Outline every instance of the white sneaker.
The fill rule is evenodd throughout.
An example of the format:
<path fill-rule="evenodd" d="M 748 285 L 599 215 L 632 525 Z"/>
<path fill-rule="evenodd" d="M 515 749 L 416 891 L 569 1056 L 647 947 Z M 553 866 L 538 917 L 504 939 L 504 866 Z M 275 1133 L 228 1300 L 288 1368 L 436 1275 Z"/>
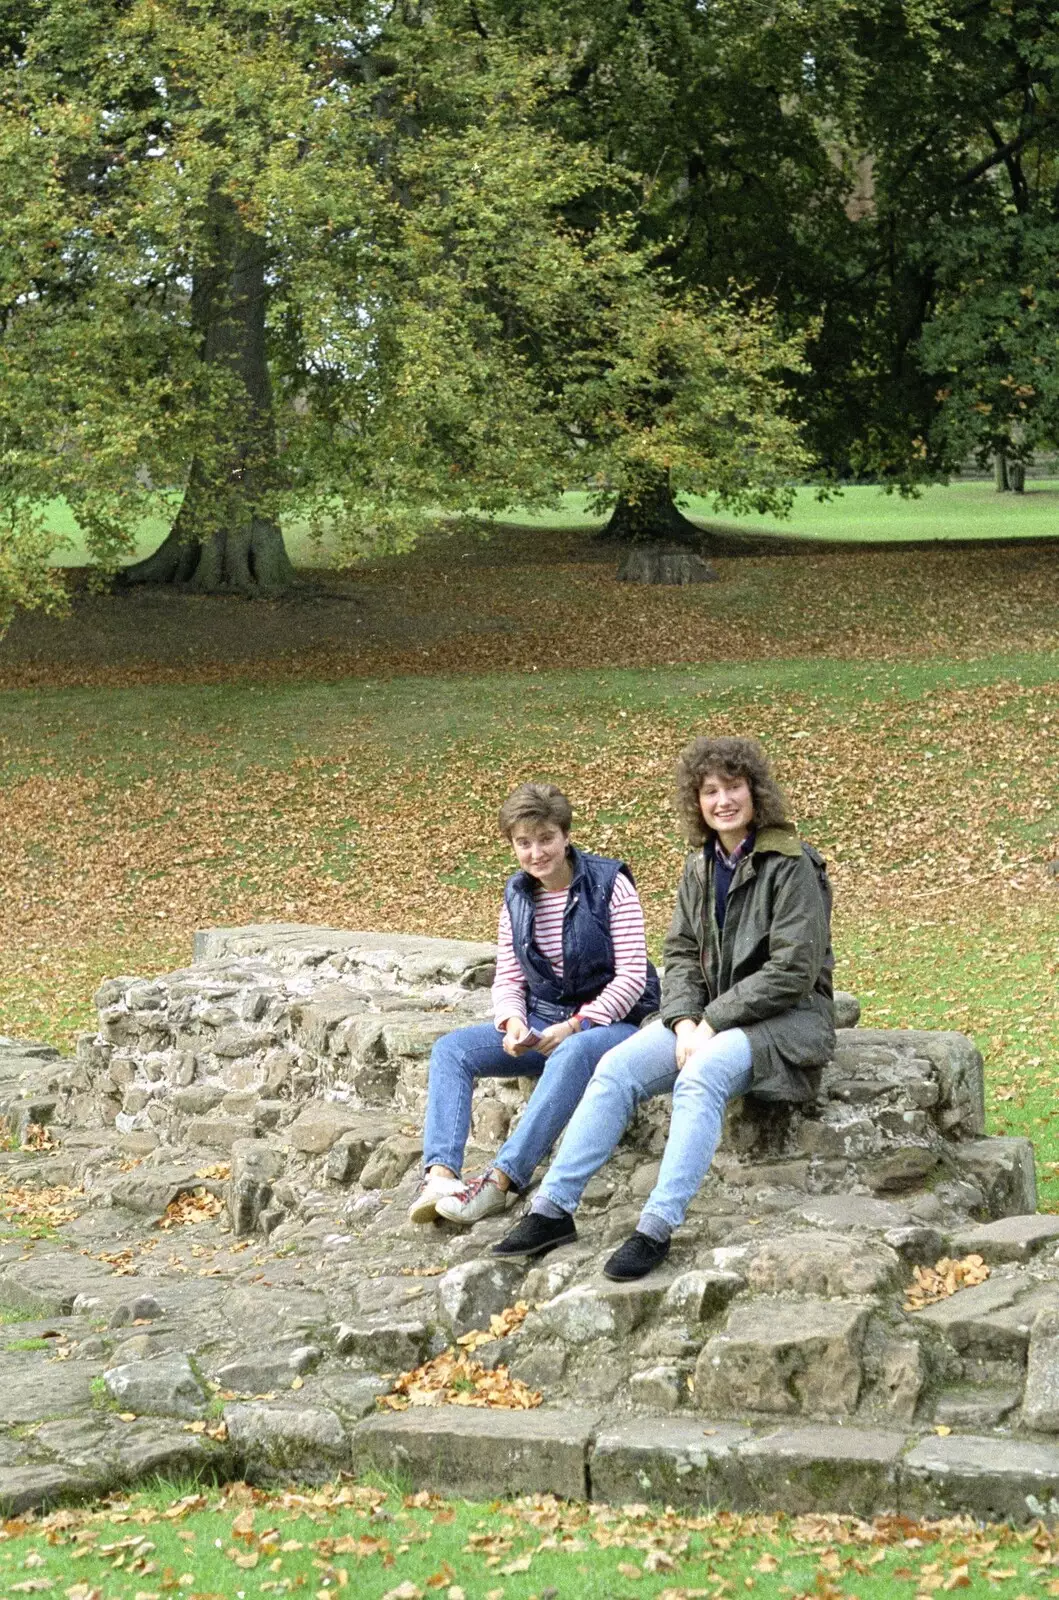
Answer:
<path fill-rule="evenodd" d="M 466 1225 L 474 1224 L 488 1216 L 505 1211 L 513 1191 L 500 1189 L 490 1170 L 466 1185 L 461 1185 L 457 1193 L 448 1195 L 438 1200 L 436 1206 L 437 1214 L 449 1220 Z"/>
<path fill-rule="evenodd" d="M 422 1177 L 408 1214 L 410 1221 L 414 1223 L 427 1223 L 435 1220 L 437 1202 L 443 1197 L 450 1197 L 463 1192 L 465 1185 L 461 1179 L 438 1175 Z"/>

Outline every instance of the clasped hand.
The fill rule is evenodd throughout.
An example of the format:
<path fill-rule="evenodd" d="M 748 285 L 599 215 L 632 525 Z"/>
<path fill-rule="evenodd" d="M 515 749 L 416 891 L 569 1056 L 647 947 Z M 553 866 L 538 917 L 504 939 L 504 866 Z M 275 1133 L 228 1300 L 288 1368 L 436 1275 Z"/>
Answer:
<path fill-rule="evenodd" d="M 715 1037 L 715 1031 L 705 1019 L 696 1024 L 691 1018 L 684 1018 L 677 1022 L 674 1029 L 676 1040 L 676 1067 L 678 1072 L 682 1070 L 691 1056 L 703 1047 L 711 1038 Z"/>
<path fill-rule="evenodd" d="M 537 1052 L 547 1058 L 563 1042 L 578 1030 L 569 1020 L 550 1025 L 540 1035 L 539 1042 L 535 1047 Z M 517 1057 L 519 1043 L 526 1038 L 530 1030 L 525 1023 L 518 1019 L 510 1018 L 505 1024 L 505 1032 L 503 1042 L 503 1050 L 513 1057 Z"/>

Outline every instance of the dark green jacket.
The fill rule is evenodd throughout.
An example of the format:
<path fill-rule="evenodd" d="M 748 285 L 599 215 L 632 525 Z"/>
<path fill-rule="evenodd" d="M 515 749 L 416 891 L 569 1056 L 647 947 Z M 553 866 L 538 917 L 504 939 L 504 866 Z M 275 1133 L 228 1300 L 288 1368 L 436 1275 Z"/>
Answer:
<path fill-rule="evenodd" d="M 706 1020 L 716 1032 L 738 1027 L 745 1031 L 752 1045 L 752 1094 L 767 1100 L 805 1101 L 816 1096 L 820 1070 L 832 1056 L 835 1042 L 829 911 L 813 858 L 788 824 L 759 831 L 751 854 L 739 861 L 729 893 L 722 934 L 716 922 L 712 848 L 696 851 L 687 859 L 665 945 L 661 1016 L 670 1028 L 682 1017 Z"/>

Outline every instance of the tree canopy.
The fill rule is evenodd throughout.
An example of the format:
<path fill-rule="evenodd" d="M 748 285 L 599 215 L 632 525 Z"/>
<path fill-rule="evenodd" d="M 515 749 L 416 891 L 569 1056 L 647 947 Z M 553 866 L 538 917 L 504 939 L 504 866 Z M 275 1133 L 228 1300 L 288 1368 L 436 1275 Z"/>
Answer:
<path fill-rule="evenodd" d="M 353 552 L 407 543 L 427 509 L 454 513 L 552 503 L 567 481 L 661 466 L 689 487 L 714 489 L 729 504 L 781 507 L 807 461 L 785 407 L 781 375 L 799 365 L 799 340 L 777 336 L 768 307 L 728 289 L 678 284 L 659 259 L 657 242 L 634 237 L 642 194 L 635 171 L 550 115 L 570 84 L 563 50 L 524 47 L 463 4 L 327 9 L 303 0 L 13 0 L 3 8 L 7 61 L 0 107 L 0 172 L 10 204 L 0 228 L 1 496 L 9 596 L 47 596 L 39 503 L 63 493 L 75 510 L 97 561 L 114 570 L 129 552 L 131 529 L 148 504 L 181 501 L 170 539 L 130 575 L 252 590 L 280 586 L 289 575 L 278 519 L 291 511 Z"/>
<path fill-rule="evenodd" d="M 869 474 L 899 485 L 944 476 L 976 453 L 983 462 L 997 449 L 1019 457 L 1059 442 L 1056 279 L 1054 267 L 1059 219 L 1059 117 L 1055 103 L 1059 41 L 1052 8 L 1039 0 L 1015 5 L 986 0 L 648 0 L 620 8 L 603 0 L 503 0 L 503 26 L 536 43 L 565 36 L 572 54 L 571 93 L 556 105 L 570 136 L 596 141 L 649 176 L 647 199 L 637 218 L 640 236 L 666 241 L 665 261 L 679 281 L 717 288 L 734 279 L 774 302 L 783 327 L 809 333 L 806 368 L 794 378 L 797 406 L 817 468 L 825 475 Z"/>

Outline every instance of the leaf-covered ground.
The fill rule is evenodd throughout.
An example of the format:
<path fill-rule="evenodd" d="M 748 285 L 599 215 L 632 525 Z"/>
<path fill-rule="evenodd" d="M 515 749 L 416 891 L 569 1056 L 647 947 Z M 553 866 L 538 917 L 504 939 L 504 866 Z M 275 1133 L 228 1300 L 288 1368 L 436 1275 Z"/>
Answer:
<path fill-rule="evenodd" d="M 0 1590 L 3 1596 L 49 1594 L 69 1600 L 254 1600 L 261 1596 L 355 1596 L 357 1600 L 682 1600 L 720 1600 L 738 1595 L 784 1596 L 784 1600 L 877 1600 L 900 1595 L 916 1600 L 957 1590 L 970 1596 L 1005 1595 L 1017 1600 L 1059 1593 L 1059 1548 L 1054 1531 L 976 1527 L 969 1519 L 927 1524 L 891 1517 L 869 1522 L 826 1516 L 683 1515 L 642 1505 L 575 1507 L 541 1495 L 487 1507 L 368 1484 L 336 1483 L 315 1491 L 270 1494 L 235 1483 L 221 1492 L 165 1487 L 87 1511 L 61 1510 L 39 1520 L 13 1519 L 0 1527 Z"/>
<path fill-rule="evenodd" d="M 862 996 L 866 1022 L 958 1028 L 974 1034 L 986 1055 L 994 1127 L 1029 1131 L 1038 1141 L 1044 1178 L 1059 1152 L 1053 1133 L 1059 1038 L 1056 973 L 1058 787 L 1059 667 L 1052 655 L 883 668 L 841 663 L 762 663 L 749 668 L 563 673 L 336 683 L 11 692 L 1 697 L 0 1031 L 68 1040 L 93 1021 L 89 996 L 102 976 L 183 965 L 196 926 L 281 919 L 491 938 L 507 854 L 494 832 L 495 807 L 514 782 L 543 772 L 566 786 L 576 802 L 578 839 L 631 861 L 645 901 L 654 948 L 663 934 L 683 850 L 669 802 L 674 753 L 697 730 L 753 730 L 772 751 L 803 829 L 827 853 L 835 880 L 838 981 Z"/>
<path fill-rule="evenodd" d="M 413 557 L 378 562 L 352 572 L 312 574 L 310 588 L 276 603 L 250 605 L 238 599 L 138 591 L 117 598 L 75 588 L 73 623 L 35 613 L 18 618 L 0 647 L 0 687 L 143 686 L 169 683 L 332 681 L 350 676 L 468 674 L 595 667 L 604 669 L 803 658 L 863 661 L 960 659 L 1053 648 L 1059 629 L 1059 540 L 958 549 L 842 548 L 717 557 L 718 582 L 679 590 L 623 584 L 615 579 L 619 554 L 577 530 L 499 529 L 486 542 L 437 530 Z"/>

